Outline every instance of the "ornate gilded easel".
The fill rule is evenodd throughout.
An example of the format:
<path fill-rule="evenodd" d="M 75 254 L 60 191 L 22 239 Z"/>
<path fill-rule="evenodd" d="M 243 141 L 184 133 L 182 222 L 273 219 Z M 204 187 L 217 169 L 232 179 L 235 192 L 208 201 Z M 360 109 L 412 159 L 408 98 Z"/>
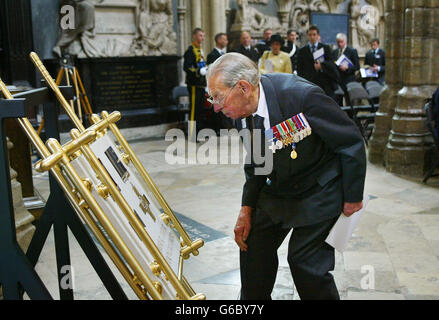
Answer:
<path fill-rule="evenodd" d="M 198 250 L 204 243 L 202 239 L 192 240 L 184 229 L 137 157 L 115 124 L 121 117 L 119 112 L 108 113 L 102 112 L 102 118 L 97 115 L 91 115 L 92 125 L 86 128 L 70 106 L 63 93 L 53 80 L 36 54 L 30 54 L 32 60 L 72 121 L 76 128 L 69 131 L 72 139 L 64 145 L 60 144 L 57 128 L 57 112 L 48 109 L 44 110 L 50 125 L 46 128 L 49 133 L 57 138 L 49 138 L 44 145 L 38 134 L 33 128 L 26 117 L 17 120 L 41 156 L 41 160 L 35 164 L 35 169 L 41 172 L 50 171 L 52 177 L 51 186 L 56 179 L 59 190 L 53 189 L 55 200 L 48 202 L 48 211 L 29 249 L 29 261 L 34 265 L 41 251 L 51 225 L 55 225 L 55 241 L 59 241 L 60 246 L 57 250 L 58 275 L 61 279 L 61 267 L 71 264 L 68 250 L 62 250 L 63 246 L 68 247 L 67 226 L 74 229 L 81 237 L 80 223 L 85 223 L 136 295 L 141 299 L 183 299 L 198 300 L 205 299 L 204 294 L 196 294 L 183 274 L 183 261 L 193 255 L 198 255 Z M 92 263 L 113 298 L 126 298 L 117 282 L 98 252 L 93 249 L 85 253 L 90 260 L 96 252 L 95 259 Z M 60 288 L 61 298 L 72 299 L 74 294 L 71 289 Z M 83 248 L 90 248 L 90 238 L 85 237 L 78 240 Z M 1 90 L 8 100 L 13 98 L 0 80 Z M 59 208 L 72 212 L 71 218 L 59 212 Z M 135 211 L 141 209 L 145 213 L 141 216 Z M 109 136 L 110 131 L 114 138 Z M 65 198 L 61 200 L 63 193 Z"/>
<path fill-rule="evenodd" d="M 0 242 L 2 246 L 0 250 L 0 281 L 5 299 L 22 299 L 24 290 L 31 299 L 53 299 L 34 269 L 52 226 L 54 231 L 59 291 L 61 300 L 73 300 L 73 289 L 61 287 L 62 267 L 70 264 L 70 253 L 68 237 L 68 228 L 70 229 L 106 288 L 113 299 L 128 299 L 90 235 L 66 198 L 64 192 L 56 181 L 52 174 L 50 174 L 50 195 L 26 254 L 21 249 L 16 242 L 13 204 L 9 180 L 4 178 L 9 175 L 9 166 L 5 149 L 1 147 L 0 152 L 0 183 L 6 192 L 0 193 L 0 202 L 5 205 L 4 210 L 0 211 Z M 45 127 L 47 138 L 59 138 L 56 99 L 48 88 L 42 88 L 16 95 L 13 100 L 11 95 L 5 99 L 0 99 L 0 119 L 17 118 L 21 126 L 30 129 L 30 124 L 26 118 L 27 110 L 42 103 L 45 120 Z M 67 96 L 72 96 L 72 87 L 61 87 L 62 92 Z M 2 129 L 0 133 L 2 146 L 6 139 Z M 2 88 L 4 93 L 8 92 Z"/>

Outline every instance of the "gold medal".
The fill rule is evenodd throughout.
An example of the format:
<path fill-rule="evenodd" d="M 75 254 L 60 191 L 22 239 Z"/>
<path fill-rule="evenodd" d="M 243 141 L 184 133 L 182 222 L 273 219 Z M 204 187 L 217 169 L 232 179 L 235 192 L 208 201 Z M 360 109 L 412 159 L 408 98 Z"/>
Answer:
<path fill-rule="evenodd" d="M 294 161 L 298 156 L 298 155 L 295 149 L 293 149 L 291 153 L 291 157 Z"/>

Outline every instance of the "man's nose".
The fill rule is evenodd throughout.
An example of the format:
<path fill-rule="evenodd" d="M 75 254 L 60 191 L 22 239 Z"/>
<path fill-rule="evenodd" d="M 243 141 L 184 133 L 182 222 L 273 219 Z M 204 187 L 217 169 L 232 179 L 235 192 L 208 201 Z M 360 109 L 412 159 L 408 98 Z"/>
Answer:
<path fill-rule="evenodd" d="M 213 107 L 214 107 L 214 111 L 217 113 L 221 111 L 222 107 L 222 106 L 218 104 L 214 104 Z"/>

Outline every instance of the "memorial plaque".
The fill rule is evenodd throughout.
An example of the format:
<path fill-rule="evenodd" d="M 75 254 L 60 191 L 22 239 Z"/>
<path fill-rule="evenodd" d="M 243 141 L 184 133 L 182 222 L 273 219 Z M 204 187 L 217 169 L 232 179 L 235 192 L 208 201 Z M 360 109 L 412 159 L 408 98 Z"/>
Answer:
<path fill-rule="evenodd" d="M 126 108 L 126 105 L 130 105 L 130 109 L 137 109 L 149 107 L 157 107 L 155 98 L 154 68 L 149 64 L 117 63 L 119 64 L 100 63 L 95 66 L 93 73 L 93 81 L 95 85 L 93 89 L 93 94 L 92 98 L 93 104 L 98 112 L 110 108 L 114 109 L 121 108 Z"/>

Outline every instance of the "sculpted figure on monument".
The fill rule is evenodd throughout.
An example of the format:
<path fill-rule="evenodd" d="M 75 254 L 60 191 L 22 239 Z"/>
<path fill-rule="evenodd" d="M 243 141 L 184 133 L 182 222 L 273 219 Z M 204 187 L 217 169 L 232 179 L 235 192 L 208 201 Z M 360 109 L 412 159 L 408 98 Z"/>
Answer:
<path fill-rule="evenodd" d="M 71 29 L 63 29 L 59 40 L 53 50 L 56 55 L 60 56 L 64 53 L 68 53 L 72 55 L 76 55 L 79 57 L 92 57 L 99 56 L 99 49 L 94 46 L 93 41 L 95 34 L 94 30 L 95 28 L 95 4 L 100 3 L 105 0 L 61 0 L 61 7 L 65 5 L 72 5 L 75 9 L 75 28 Z"/>
<path fill-rule="evenodd" d="M 245 30 L 249 31 L 253 33 L 261 33 L 264 29 L 269 27 L 272 28 L 273 32 L 281 32 L 282 28 L 278 18 L 276 17 L 268 16 L 259 11 L 253 7 L 250 6 L 248 0 L 238 0 L 237 3 L 240 9 L 237 12 L 235 20 L 234 25 L 241 26 L 240 30 Z"/>
<path fill-rule="evenodd" d="M 291 10 L 289 16 L 289 27 L 297 29 L 299 33 L 299 43 L 304 44 L 306 37 L 306 33 L 310 25 L 310 18 L 311 20 L 310 12 L 320 12 L 329 13 L 329 8 L 328 3 L 324 0 L 294 0 L 291 6 Z"/>
<path fill-rule="evenodd" d="M 137 26 L 137 35 L 132 44 L 130 51 L 136 55 L 151 55 L 155 56 L 167 54 L 176 54 L 177 51 L 176 34 L 172 27 L 173 26 L 172 5 L 171 0 L 140 0 L 138 13 Z"/>
<path fill-rule="evenodd" d="M 360 0 L 352 0 L 349 10 L 351 18 L 352 46 L 358 49 L 359 56 L 364 56 L 368 50 L 370 41 L 375 37 L 377 26 L 379 22 L 379 14 L 378 10 L 373 6 L 368 5 L 367 6 L 362 6 Z"/>

